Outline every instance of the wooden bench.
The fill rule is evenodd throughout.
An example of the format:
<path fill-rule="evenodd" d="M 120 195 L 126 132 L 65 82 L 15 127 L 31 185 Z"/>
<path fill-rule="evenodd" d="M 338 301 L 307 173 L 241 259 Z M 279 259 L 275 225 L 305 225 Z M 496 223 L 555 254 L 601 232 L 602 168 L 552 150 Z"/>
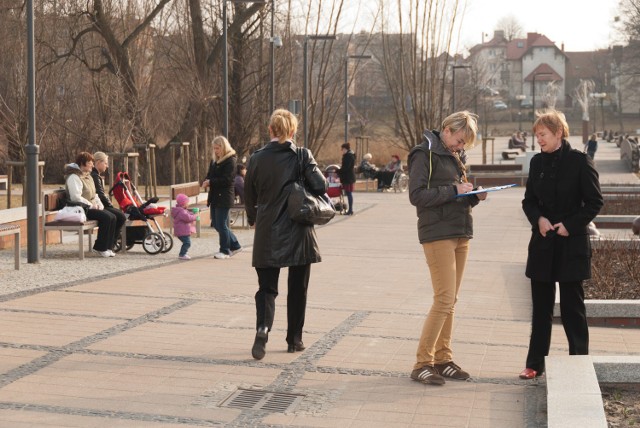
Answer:
<path fill-rule="evenodd" d="M 196 181 L 192 182 L 170 185 L 170 198 L 169 207 L 171 209 L 177 195 L 181 193 L 186 195 L 190 200 L 189 208 L 199 208 L 200 212 L 209 211 L 209 207 L 206 206 L 206 201 L 203 203 L 199 201 L 199 195 L 202 193 L 200 183 Z M 200 216 L 197 217 L 196 224 L 196 236 L 201 237 L 201 225 Z M 173 226 L 171 222 L 171 231 Z"/>
<path fill-rule="evenodd" d="M 515 159 L 520 153 L 520 151 L 518 150 L 507 150 L 502 152 L 502 160 L 515 160 Z"/>
<path fill-rule="evenodd" d="M 0 190 L 7 190 L 8 188 L 8 176 L 6 175 L 0 175 Z"/>
<path fill-rule="evenodd" d="M 44 195 L 43 212 L 42 218 L 43 224 L 43 258 L 46 258 L 47 240 L 47 231 L 60 231 L 60 241 L 62 242 L 62 231 L 78 232 L 78 241 L 79 259 L 84 260 L 84 244 L 83 237 L 85 232 L 88 232 L 89 250 L 92 248 L 92 234 L 94 229 L 98 227 L 98 222 L 95 220 L 89 220 L 85 222 L 59 221 L 47 221 L 48 216 L 56 213 L 63 205 L 66 198 L 66 190 L 59 190 Z"/>
<path fill-rule="evenodd" d="M 14 258 L 15 270 L 20 270 L 20 228 L 18 225 L 8 224 L 0 224 L 0 237 L 14 235 Z"/>

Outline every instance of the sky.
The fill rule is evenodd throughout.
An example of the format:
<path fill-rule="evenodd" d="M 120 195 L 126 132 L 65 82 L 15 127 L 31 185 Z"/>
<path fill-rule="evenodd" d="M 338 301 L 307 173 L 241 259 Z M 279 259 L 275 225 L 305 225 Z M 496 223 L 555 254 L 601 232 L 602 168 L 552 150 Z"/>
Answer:
<path fill-rule="evenodd" d="M 485 42 L 491 39 L 496 25 L 501 18 L 511 15 L 521 25 L 525 38 L 527 32 L 535 32 L 545 35 L 560 48 L 563 42 L 567 51 L 589 51 L 609 47 L 614 39 L 613 22 L 618 10 L 618 0 L 536 0 L 532 1 L 512 0 L 467 0 L 467 9 L 464 16 L 461 33 L 461 47 L 465 48 L 481 43 L 483 32 L 490 35 L 485 37 Z"/>

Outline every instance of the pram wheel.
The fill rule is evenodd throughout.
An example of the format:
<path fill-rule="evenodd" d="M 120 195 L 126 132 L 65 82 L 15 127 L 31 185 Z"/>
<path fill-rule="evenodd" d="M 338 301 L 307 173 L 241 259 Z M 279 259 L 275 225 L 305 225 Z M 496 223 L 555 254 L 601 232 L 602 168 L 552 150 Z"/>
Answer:
<path fill-rule="evenodd" d="M 173 245 L 173 239 L 171 235 L 167 233 L 163 233 L 164 239 L 164 246 L 162 252 L 162 253 L 166 253 L 170 251 L 172 249 Z"/>
<path fill-rule="evenodd" d="M 153 232 L 148 234 L 143 238 L 142 244 L 144 251 L 149 254 L 154 255 L 159 253 L 163 250 L 164 246 L 164 241 L 161 235 L 157 233 Z"/>

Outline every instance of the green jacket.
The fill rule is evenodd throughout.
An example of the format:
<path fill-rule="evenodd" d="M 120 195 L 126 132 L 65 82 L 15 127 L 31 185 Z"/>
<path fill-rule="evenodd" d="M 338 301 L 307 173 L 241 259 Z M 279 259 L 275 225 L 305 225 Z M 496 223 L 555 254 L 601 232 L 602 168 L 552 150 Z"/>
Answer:
<path fill-rule="evenodd" d="M 453 238 L 473 238 L 473 223 L 471 215 L 472 207 L 479 203 L 479 199 L 474 195 L 456 198 L 456 189 L 455 184 L 460 182 L 461 172 L 453 155 L 445 149 L 440 139 L 438 132 L 425 131 L 423 135 L 423 142 L 412 149 L 409 155 L 409 194 L 410 202 L 416 207 L 418 219 L 418 235 L 420 243 L 424 243 Z M 466 157 L 463 151 L 460 158 L 464 164 Z"/>

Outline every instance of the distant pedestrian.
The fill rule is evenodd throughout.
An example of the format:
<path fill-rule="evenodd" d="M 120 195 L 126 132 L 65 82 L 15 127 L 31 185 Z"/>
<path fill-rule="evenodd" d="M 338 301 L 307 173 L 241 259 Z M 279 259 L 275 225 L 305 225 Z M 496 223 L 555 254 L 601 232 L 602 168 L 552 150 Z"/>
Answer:
<path fill-rule="evenodd" d="M 196 221 L 197 216 L 188 210 L 189 202 L 189 197 L 184 194 L 178 194 L 176 197 L 176 205 L 171 210 L 171 215 L 173 220 L 174 234 L 182 243 L 179 253 L 179 259 L 184 260 L 190 260 L 191 258 L 188 253 L 191 246 L 191 234 L 195 232 L 194 222 Z"/>
<path fill-rule="evenodd" d="M 234 181 L 234 189 L 235 195 L 237 199 L 240 204 L 244 204 L 244 181 L 246 173 L 246 166 L 243 164 L 237 164 L 236 175 Z"/>
<path fill-rule="evenodd" d="M 589 157 L 593 160 L 594 160 L 595 154 L 598 148 L 598 145 L 597 138 L 596 134 L 591 134 L 591 135 L 586 145 L 586 152 Z"/>
<path fill-rule="evenodd" d="M 561 319 L 568 341 L 570 355 L 588 355 L 589 337 L 584 300 L 583 280 L 591 278 L 591 251 L 588 227 L 603 205 L 598 175 L 589 156 L 579 151 L 572 149 L 568 142 L 569 130 L 564 114 L 551 110 L 539 115 L 532 127 L 542 151 L 531 159 L 522 208 L 532 227 L 532 232 L 528 248 L 526 276 L 531 279 L 532 313 L 532 327 L 525 369 L 518 376 L 523 379 L 532 379 L 545 373 L 545 357 L 549 354 L 556 289 L 559 282 Z"/>
<path fill-rule="evenodd" d="M 441 385 L 445 383 L 445 377 L 465 381 L 471 376 L 454 362 L 451 346 L 455 306 L 460 288 L 469 249 L 469 241 L 473 236 L 471 211 L 480 201 L 486 199 L 488 193 L 480 193 L 462 197 L 455 197 L 473 190 L 473 184 L 466 182 L 465 147 L 471 147 L 475 141 L 477 132 L 477 116 L 466 111 L 461 111 L 444 118 L 440 131 L 424 131 L 422 143 L 412 149 L 409 155 L 409 196 L 411 204 L 416 207 L 418 218 L 418 237 L 423 249 L 429 269 L 433 291 L 433 303 L 424 324 L 417 351 L 417 359 L 410 378 L 426 384 Z"/>
<path fill-rule="evenodd" d="M 206 178 L 203 182 L 202 187 L 209 187 L 207 206 L 211 206 L 211 219 L 212 225 L 219 234 L 219 251 L 214 254 L 215 259 L 226 259 L 234 255 L 242 250 L 237 238 L 229 226 L 229 213 L 234 204 L 235 199 L 234 180 L 236 172 L 236 152 L 232 148 L 228 140 L 223 136 L 218 136 L 213 139 L 212 145 L 213 151 L 213 159 L 210 164 Z"/>
<path fill-rule="evenodd" d="M 353 193 L 355 185 L 355 154 L 351 150 L 349 142 L 341 145 L 342 155 L 342 163 L 338 173 L 343 191 L 347 197 L 348 207 L 347 215 L 353 215 Z"/>

